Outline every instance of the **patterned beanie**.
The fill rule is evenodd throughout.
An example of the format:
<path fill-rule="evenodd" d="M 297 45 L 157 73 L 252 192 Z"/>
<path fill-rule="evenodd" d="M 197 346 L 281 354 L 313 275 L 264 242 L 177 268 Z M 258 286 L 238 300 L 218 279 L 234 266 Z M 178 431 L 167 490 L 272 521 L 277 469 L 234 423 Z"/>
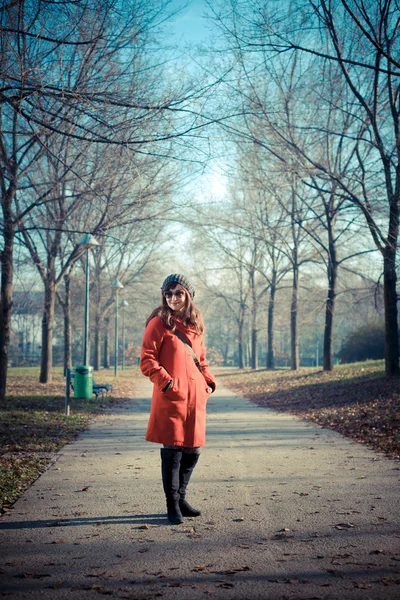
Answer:
<path fill-rule="evenodd" d="M 187 290 L 193 300 L 195 295 L 195 291 L 193 287 L 185 276 L 180 274 L 169 274 L 163 282 L 161 290 L 163 294 L 169 287 L 179 284 Z"/>

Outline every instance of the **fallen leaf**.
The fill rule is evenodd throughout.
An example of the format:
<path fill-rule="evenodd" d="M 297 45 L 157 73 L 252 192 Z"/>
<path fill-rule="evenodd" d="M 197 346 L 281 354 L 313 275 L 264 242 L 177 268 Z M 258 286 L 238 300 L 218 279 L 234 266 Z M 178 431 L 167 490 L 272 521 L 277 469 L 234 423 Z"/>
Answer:
<path fill-rule="evenodd" d="M 400 584 L 400 579 L 395 579 L 391 577 L 384 577 L 380 580 L 383 585 L 387 586 L 395 584 L 398 585 Z"/>
<path fill-rule="evenodd" d="M 353 586 L 358 589 L 368 589 L 372 587 L 371 584 L 359 582 L 353 582 Z"/>
<path fill-rule="evenodd" d="M 341 530 L 345 530 L 350 529 L 355 527 L 355 525 L 349 522 L 345 522 L 343 523 L 339 523 L 334 526 L 336 529 Z"/>

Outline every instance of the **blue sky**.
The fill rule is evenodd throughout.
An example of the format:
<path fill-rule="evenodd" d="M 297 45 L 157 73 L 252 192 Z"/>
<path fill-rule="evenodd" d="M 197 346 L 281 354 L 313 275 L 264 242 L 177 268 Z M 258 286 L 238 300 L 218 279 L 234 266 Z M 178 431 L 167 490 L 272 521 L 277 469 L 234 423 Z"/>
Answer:
<path fill-rule="evenodd" d="M 203 16 L 207 9 L 205 0 L 188 0 L 188 6 L 185 8 L 171 21 L 172 29 L 171 33 L 184 43 L 199 43 L 208 35 L 207 22 L 203 17 Z M 171 4 L 172 9 L 184 6 L 185 2 L 184 0 L 173 0 Z"/>

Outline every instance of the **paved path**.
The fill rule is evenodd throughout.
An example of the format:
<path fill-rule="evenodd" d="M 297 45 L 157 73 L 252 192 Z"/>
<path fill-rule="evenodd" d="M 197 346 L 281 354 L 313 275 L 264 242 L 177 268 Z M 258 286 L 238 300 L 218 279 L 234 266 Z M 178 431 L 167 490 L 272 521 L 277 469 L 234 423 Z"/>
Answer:
<path fill-rule="evenodd" d="M 189 498 L 204 514 L 175 527 L 166 524 L 160 476 L 159 446 L 143 441 L 150 400 L 150 386 L 143 380 L 139 398 L 98 418 L 95 424 L 76 441 L 63 448 L 54 464 L 16 503 L 15 511 L 0 520 L 2 596 L 21 599 L 87 599 L 107 595 L 113 598 L 183 600 L 211 598 L 228 600 L 285 599 L 361 599 L 386 600 L 400 598 L 399 464 L 328 431 L 286 415 L 260 408 L 222 388 L 209 401 L 208 438 L 189 490 Z"/>

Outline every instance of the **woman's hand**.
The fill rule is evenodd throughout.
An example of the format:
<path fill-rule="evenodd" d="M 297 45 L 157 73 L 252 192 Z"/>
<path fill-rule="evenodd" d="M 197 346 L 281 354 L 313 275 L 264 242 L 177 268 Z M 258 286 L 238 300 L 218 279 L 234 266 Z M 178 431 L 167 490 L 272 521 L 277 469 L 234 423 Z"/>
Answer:
<path fill-rule="evenodd" d="M 166 392 L 167 391 L 171 388 L 173 384 L 173 380 L 170 380 L 167 385 L 163 388 L 162 387 L 162 392 Z"/>

